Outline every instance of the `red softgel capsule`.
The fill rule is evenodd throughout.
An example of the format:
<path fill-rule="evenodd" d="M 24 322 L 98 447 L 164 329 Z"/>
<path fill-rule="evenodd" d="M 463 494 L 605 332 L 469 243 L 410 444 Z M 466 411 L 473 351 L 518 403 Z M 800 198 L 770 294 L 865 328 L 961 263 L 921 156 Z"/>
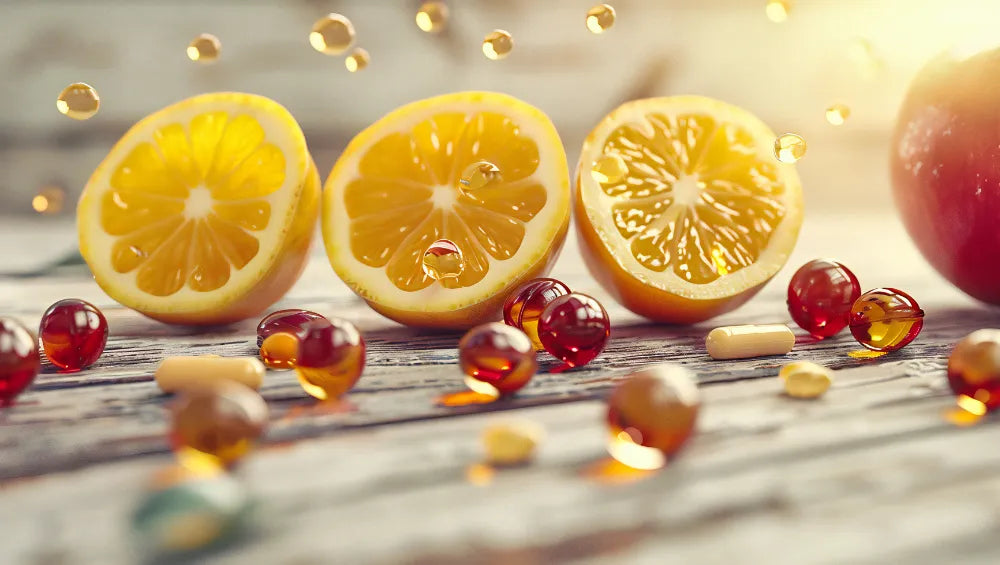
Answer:
<path fill-rule="evenodd" d="M 40 357 L 36 339 L 29 330 L 17 321 L 7 318 L 0 318 L 0 407 L 6 406 L 12 403 L 15 398 L 33 382 L 40 369 Z"/>
<path fill-rule="evenodd" d="M 861 289 L 858 279 L 847 267 L 840 263 L 829 259 L 815 259 L 800 267 L 792 277 L 788 287 L 787 302 L 789 312 L 795 323 L 818 339 L 830 337 L 842 331 L 849 323 L 851 307 L 861 294 Z"/>
<path fill-rule="evenodd" d="M 538 337 L 546 351 L 562 361 L 564 365 L 554 370 L 556 372 L 587 364 L 601 353 L 607 344 L 610 333 L 610 321 L 607 313 L 599 301 L 587 295 L 579 293 L 571 293 L 559 297 L 550 302 L 543 311 L 538 322 Z"/>
<path fill-rule="evenodd" d="M 538 337 L 537 328 L 538 320 L 545 307 L 556 298 L 570 293 L 570 288 L 559 280 L 548 278 L 537 278 L 524 283 L 512 292 L 506 300 L 503 307 L 504 321 L 507 325 L 520 329 L 529 337 L 537 350 L 543 349 Z"/>
<path fill-rule="evenodd" d="M 97 307 L 85 301 L 77 299 L 63 299 L 50 306 L 43 316 L 39 328 L 39 338 L 46 355 L 53 364 L 66 371 L 77 371 L 93 365 L 103 353 L 108 337 L 109 332 L 106 319 Z"/>
<path fill-rule="evenodd" d="M 261 319 L 257 329 L 257 344 L 258 348 L 262 345 L 265 339 L 271 335 L 278 333 L 288 333 L 294 335 L 300 334 L 304 325 L 315 320 L 327 320 L 321 315 L 311 311 L 300 309 L 287 309 L 274 312 Z"/>

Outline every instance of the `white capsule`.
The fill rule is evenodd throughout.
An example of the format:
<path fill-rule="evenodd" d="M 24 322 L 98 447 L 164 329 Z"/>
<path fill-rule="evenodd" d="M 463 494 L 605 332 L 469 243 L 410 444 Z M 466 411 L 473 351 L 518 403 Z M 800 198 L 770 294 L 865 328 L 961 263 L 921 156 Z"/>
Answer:
<path fill-rule="evenodd" d="M 154 373 L 157 384 L 163 391 L 168 393 L 210 386 L 226 381 L 234 381 L 256 390 L 261 386 L 266 367 L 257 359 L 250 357 L 227 358 L 214 355 L 204 356 L 181 356 L 164 358 Z"/>
<path fill-rule="evenodd" d="M 710 356 L 715 359 L 734 359 L 747 358 L 771 355 L 784 355 L 791 351 L 795 342 L 795 336 L 789 328 L 782 324 L 770 324 L 768 325 L 750 325 L 719 327 L 712 330 L 706 338 L 706 347 Z"/>

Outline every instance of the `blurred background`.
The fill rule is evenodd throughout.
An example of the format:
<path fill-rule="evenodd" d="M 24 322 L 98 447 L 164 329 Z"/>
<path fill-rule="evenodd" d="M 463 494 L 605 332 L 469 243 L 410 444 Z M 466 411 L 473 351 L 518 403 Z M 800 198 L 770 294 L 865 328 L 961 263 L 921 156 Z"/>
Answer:
<path fill-rule="evenodd" d="M 0 200 L 0 223 L 37 239 L 39 249 L 75 248 L 73 222 L 74 203 L 89 175 L 117 139 L 141 116 L 193 94 L 221 90 L 247 91 L 272 97 L 290 109 L 301 123 L 322 176 L 326 176 L 344 145 L 360 130 L 398 105 L 436 94 L 469 89 L 497 90 L 518 96 L 548 112 L 559 129 L 572 165 L 586 133 L 613 107 L 632 98 L 688 93 L 708 95 L 745 107 L 765 120 L 776 132 L 794 131 L 808 140 L 808 154 L 799 162 L 809 215 L 885 208 L 892 215 L 887 169 L 888 140 L 899 103 L 912 76 L 933 54 L 952 48 L 970 52 L 996 41 L 996 0 L 616 0 L 616 25 L 602 36 L 590 33 L 583 22 L 593 0 L 449 0 L 450 18 L 442 34 L 422 33 L 413 20 L 421 2 L 406 0 L 228 0 L 132 2 L 117 0 L 6 0 L 0 8 Z M 347 72 L 342 58 L 324 55 L 311 48 L 308 37 L 313 21 L 331 11 L 348 16 L 357 31 L 356 44 L 371 53 L 370 66 L 356 73 Z M 100 113 L 87 121 L 75 121 L 57 112 L 54 101 L 65 85 L 83 81 L 95 87 L 101 98 Z M 193 63 L 184 53 L 191 39 L 207 31 L 222 40 L 221 56 L 212 64 Z M 485 34 L 496 28 L 506 29 L 514 36 L 514 51 L 502 61 L 487 60 L 479 47 Z M 824 110 L 835 102 L 849 106 L 850 116 L 842 126 L 828 124 Z"/>

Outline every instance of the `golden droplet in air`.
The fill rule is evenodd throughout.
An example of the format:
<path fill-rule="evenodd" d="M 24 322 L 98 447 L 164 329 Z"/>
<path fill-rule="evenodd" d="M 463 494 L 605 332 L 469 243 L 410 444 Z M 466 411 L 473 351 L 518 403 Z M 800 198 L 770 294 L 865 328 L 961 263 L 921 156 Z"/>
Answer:
<path fill-rule="evenodd" d="M 504 30 L 496 30 L 486 35 L 483 41 L 482 46 L 483 53 L 488 59 L 495 60 L 503 59 L 510 53 L 513 48 L 513 40 L 511 34 Z"/>
<path fill-rule="evenodd" d="M 439 33 L 444 30 L 447 24 L 449 13 L 448 7 L 444 2 L 436 1 L 429 1 L 423 3 L 420 7 L 415 17 L 416 25 L 423 31 L 429 33 Z"/>
<path fill-rule="evenodd" d="M 459 181 L 460 188 L 463 192 L 474 191 L 482 188 L 490 184 L 501 180 L 500 169 L 494 164 L 487 161 L 481 161 L 472 164 L 465 168 Z"/>
<path fill-rule="evenodd" d="M 849 55 L 853 59 L 858 70 L 863 77 L 867 79 L 874 79 L 881 73 L 885 65 L 871 41 L 862 37 L 858 37 L 853 40 L 849 47 Z"/>
<path fill-rule="evenodd" d="M 460 277 L 465 267 L 464 258 L 460 250 L 454 242 L 446 239 L 439 239 L 430 245 L 425 252 L 422 259 L 422 269 L 427 276 L 435 280 Z"/>
<path fill-rule="evenodd" d="M 329 55 L 338 55 L 344 52 L 353 44 L 355 37 L 355 31 L 351 22 L 345 17 L 339 14 L 332 13 L 317 20 L 314 24 L 309 37 L 310 43 L 316 51 Z"/>
<path fill-rule="evenodd" d="M 186 50 L 187 55 L 190 60 L 202 63 L 211 63 L 215 61 L 219 58 L 221 50 L 221 42 L 217 37 L 211 34 L 201 34 L 191 41 Z"/>
<path fill-rule="evenodd" d="M 844 104 L 834 104 L 826 109 L 825 114 L 826 120 L 832 125 L 839 126 L 844 124 L 850 115 L 850 108 Z"/>
<path fill-rule="evenodd" d="M 365 49 L 358 47 L 353 50 L 349 56 L 345 58 L 345 66 L 347 70 L 353 73 L 364 69 L 368 66 L 370 59 L 369 53 Z"/>
<path fill-rule="evenodd" d="M 606 154 L 598 159 L 592 164 L 591 175 L 593 179 L 602 184 L 607 184 L 620 182 L 628 172 L 628 168 L 623 158 L 617 154 Z"/>
<path fill-rule="evenodd" d="M 60 113 L 77 120 L 85 120 L 91 118 L 98 112 L 100 105 L 100 99 L 96 90 L 88 84 L 82 83 L 75 83 L 66 87 L 57 98 L 56 106 Z"/>
<path fill-rule="evenodd" d="M 607 4 L 601 4 L 591 8 L 587 13 L 586 22 L 587 27 L 593 34 L 600 34 L 611 28 L 615 24 L 616 13 L 614 8 Z"/>
<path fill-rule="evenodd" d="M 55 186 L 46 186 L 41 188 L 37 194 L 32 198 L 32 206 L 35 211 L 41 214 L 56 214 L 62 210 L 65 198 L 65 192 L 62 188 Z"/>
<path fill-rule="evenodd" d="M 768 0 L 765 6 L 765 12 L 769 20 L 775 23 L 781 23 L 786 21 L 794 3 L 794 0 Z"/>
<path fill-rule="evenodd" d="M 807 147 L 806 142 L 801 136 L 793 133 L 786 133 L 776 138 L 774 145 L 774 152 L 776 157 L 780 162 L 788 164 L 795 163 L 805 155 Z"/>

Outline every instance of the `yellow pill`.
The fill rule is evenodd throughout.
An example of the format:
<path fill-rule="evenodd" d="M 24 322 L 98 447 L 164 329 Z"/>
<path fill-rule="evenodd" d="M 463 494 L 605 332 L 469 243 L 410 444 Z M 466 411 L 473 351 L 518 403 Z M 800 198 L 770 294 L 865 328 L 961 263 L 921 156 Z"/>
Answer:
<path fill-rule="evenodd" d="M 750 325 L 719 327 L 712 330 L 706 338 L 706 347 L 710 356 L 715 359 L 734 359 L 747 358 L 771 355 L 784 355 L 791 351 L 795 342 L 795 336 L 789 328 L 782 324 L 771 324 L 769 325 Z"/>
<path fill-rule="evenodd" d="M 798 361 L 783 366 L 779 373 L 779 378 L 783 379 L 785 392 L 791 397 L 807 399 L 817 398 L 823 395 L 830 387 L 832 383 L 832 372 L 825 367 L 816 363 L 807 361 Z"/>
<path fill-rule="evenodd" d="M 526 463 L 534 457 L 536 448 L 543 435 L 543 431 L 539 426 L 527 421 L 492 425 L 483 431 L 482 440 L 486 456 L 486 462 L 496 466 L 512 466 Z"/>
<path fill-rule="evenodd" d="M 260 389 L 265 371 L 265 367 L 258 359 L 251 357 L 227 358 L 214 355 L 204 356 L 181 356 L 164 358 L 154 373 L 157 384 L 163 391 L 168 393 L 212 386 L 221 382 L 235 381 L 253 389 Z"/>

